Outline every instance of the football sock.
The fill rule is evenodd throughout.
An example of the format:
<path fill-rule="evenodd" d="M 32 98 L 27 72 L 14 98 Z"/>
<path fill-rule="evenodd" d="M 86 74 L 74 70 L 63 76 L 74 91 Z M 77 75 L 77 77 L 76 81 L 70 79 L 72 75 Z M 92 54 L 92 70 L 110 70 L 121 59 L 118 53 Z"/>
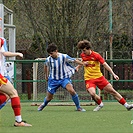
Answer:
<path fill-rule="evenodd" d="M 11 98 L 11 105 L 14 112 L 15 118 L 16 121 L 21 122 L 22 120 L 21 116 L 21 112 L 20 99 L 19 97 L 15 97 Z"/>
<path fill-rule="evenodd" d="M 51 101 L 47 101 L 47 97 L 45 97 L 44 100 L 44 107 L 48 105 L 47 104 Z"/>
<path fill-rule="evenodd" d="M 19 116 L 15 116 L 15 119 L 17 122 L 21 122 L 22 120 L 22 118 L 20 114 Z"/>
<path fill-rule="evenodd" d="M 103 107 L 104 104 L 102 102 L 98 105 L 101 107 Z"/>
<path fill-rule="evenodd" d="M 102 103 L 102 100 L 100 99 L 95 102 L 99 105 Z"/>
<path fill-rule="evenodd" d="M 79 107 L 80 108 L 79 100 L 78 95 L 79 94 L 76 94 L 72 96 L 72 99 L 75 104 L 78 110 Z"/>
<path fill-rule="evenodd" d="M 0 105 L 6 102 L 7 98 L 6 95 L 5 95 L 2 93 L 0 93 Z"/>
<path fill-rule="evenodd" d="M 121 98 L 119 102 L 121 104 L 125 106 L 126 100 L 123 98 Z"/>

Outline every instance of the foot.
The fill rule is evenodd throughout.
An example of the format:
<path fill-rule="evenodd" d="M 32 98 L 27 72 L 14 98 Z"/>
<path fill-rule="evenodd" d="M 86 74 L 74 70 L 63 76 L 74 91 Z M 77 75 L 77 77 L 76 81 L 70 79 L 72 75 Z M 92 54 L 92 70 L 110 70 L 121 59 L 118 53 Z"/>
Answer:
<path fill-rule="evenodd" d="M 129 111 L 133 108 L 133 104 L 132 104 L 128 106 L 127 109 Z"/>
<path fill-rule="evenodd" d="M 81 108 L 79 108 L 75 111 L 85 112 L 86 110 L 80 107 Z"/>
<path fill-rule="evenodd" d="M 104 107 L 99 105 L 92 111 L 98 111 L 102 108 Z"/>
<path fill-rule="evenodd" d="M 44 103 L 43 103 L 38 107 L 38 111 L 42 111 L 43 110 L 45 106 L 44 107 Z"/>
<path fill-rule="evenodd" d="M 6 102 L 4 102 L 4 103 L 0 105 L 0 109 L 2 109 L 6 104 Z"/>
<path fill-rule="evenodd" d="M 24 121 L 18 122 L 16 121 L 14 125 L 16 127 L 31 127 L 32 125 L 27 123 Z"/>

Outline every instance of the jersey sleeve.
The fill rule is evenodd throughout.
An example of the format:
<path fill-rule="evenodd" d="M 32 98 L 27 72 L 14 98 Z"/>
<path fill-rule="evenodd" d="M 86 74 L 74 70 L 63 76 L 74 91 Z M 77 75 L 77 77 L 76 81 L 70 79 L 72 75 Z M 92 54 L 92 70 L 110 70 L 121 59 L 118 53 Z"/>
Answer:
<path fill-rule="evenodd" d="M 97 58 L 100 63 L 103 64 L 105 61 L 103 57 L 99 54 L 97 54 Z"/>
<path fill-rule="evenodd" d="M 73 62 L 77 59 L 75 58 L 73 58 L 66 54 L 66 61 L 69 62 Z"/>
<path fill-rule="evenodd" d="M 48 62 L 48 58 L 47 57 L 44 63 L 44 65 L 48 66 L 49 60 Z"/>
<path fill-rule="evenodd" d="M 8 50 L 7 46 L 6 39 L 4 39 L 4 45 L 3 45 L 6 53 Z"/>

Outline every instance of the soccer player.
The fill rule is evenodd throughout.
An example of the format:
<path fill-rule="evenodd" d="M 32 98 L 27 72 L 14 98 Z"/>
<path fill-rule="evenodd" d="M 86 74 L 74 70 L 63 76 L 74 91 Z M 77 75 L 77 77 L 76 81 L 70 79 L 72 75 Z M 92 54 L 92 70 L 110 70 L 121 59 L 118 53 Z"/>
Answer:
<path fill-rule="evenodd" d="M 80 105 L 78 95 L 75 91 L 72 85 L 70 77 L 75 73 L 76 69 L 69 64 L 69 62 L 74 62 L 81 65 L 84 65 L 84 63 L 71 57 L 66 54 L 60 53 L 58 52 L 57 47 L 56 45 L 52 43 L 53 44 L 48 45 L 47 51 L 49 55 L 49 57 L 47 57 L 44 65 L 45 77 L 46 81 L 48 81 L 47 95 L 44 99 L 44 102 L 38 107 L 38 111 L 42 111 L 53 98 L 53 96 L 56 92 L 57 90 L 60 86 L 65 89 L 71 94 L 73 102 L 74 102 L 76 106 L 76 110 L 79 111 L 83 112 L 86 111 L 86 110 L 80 107 Z"/>
<path fill-rule="evenodd" d="M 100 64 L 102 64 L 104 68 L 108 70 L 113 76 L 116 80 L 119 80 L 119 77 L 115 74 L 111 68 L 105 61 L 100 54 L 92 50 L 92 44 L 87 40 L 81 40 L 83 41 L 79 41 L 77 45 L 78 49 L 82 50 L 81 57 L 83 62 L 87 62 L 85 63 L 88 65 L 84 66 L 84 78 L 86 86 L 86 88 L 87 92 L 91 95 L 93 99 L 98 105 L 93 111 L 99 111 L 104 105 L 100 97 L 96 93 L 96 85 L 100 90 L 104 90 L 114 96 L 114 98 L 128 110 L 131 110 L 133 108 L 133 104 L 129 105 L 123 97 L 117 92 L 103 75 L 100 69 Z M 77 68 L 77 70 L 82 66 L 78 65 Z"/>
<path fill-rule="evenodd" d="M 3 44 L 2 46 L 3 52 L 4 57 L 3 55 L 3 61 L 4 61 L 2 66 L 1 69 L 1 74 L 10 81 L 11 81 L 11 79 L 9 75 L 7 74 L 8 72 L 7 71 L 7 67 L 5 61 L 6 61 L 6 57 L 11 57 L 18 56 L 22 57 L 23 56 L 22 53 L 17 53 L 9 52 L 7 48 L 6 39 L 2 37 L 0 37 L 1 40 L 2 38 Z M 3 97 L 0 103 L 0 109 L 2 109 L 6 104 L 9 99 L 9 96 L 1 92 L 0 93 L 1 97 Z"/>
<path fill-rule="evenodd" d="M 4 59 L 7 54 L 4 50 L 5 49 L 1 46 L 4 44 L 4 41 L 1 37 L 0 40 L 0 92 L 2 92 L 9 96 L 9 97 L 11 100 L 11 104 L 15 117 L 15 121 L 14 126 L 19 127 L 26 126 L 28 127 L 33 125 L 29 124 L 22 120 L 21 113 L 20 99 L 16 90 L 7 78 L 6 78 L 2 75 L 4 71 L 5 67 L 4 68 L 5 59 Z M 9 52 L 8 54 L 11 56 L 15 56 L 20 55 L 22 58 L 23 56 L 23 54 L 21 53 L 13 53 Z M 0 95 L 0 102 L 3 101 L 4 97 L 5 99 L 4 95 Z"/>

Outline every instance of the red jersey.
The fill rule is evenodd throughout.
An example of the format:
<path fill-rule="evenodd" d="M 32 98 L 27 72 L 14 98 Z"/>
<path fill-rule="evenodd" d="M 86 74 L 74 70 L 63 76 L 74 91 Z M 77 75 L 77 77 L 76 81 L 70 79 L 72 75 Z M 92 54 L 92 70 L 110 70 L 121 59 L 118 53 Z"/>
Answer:
<path fill-rule="evenodd" d="M 100 77 L 103 76 L 103 75 L 100 69 L 100 64 L 103 64 L 105 61 L 99 53 L 92 51 L 93 52 L 89 55 L 87 55 L 83 53 L 80 54 L 82 55 L 80 55 L 83 61 L 88 61 L 88 65 L 86 66 L 84 66 L 84 79 L 86 80 L 95 79 Z"/>
<path fill-rule="evenodd" d="M 2 84 L 6 84 L 8 80 L 3 76 L 0 74 L 0 87 Z"/>

